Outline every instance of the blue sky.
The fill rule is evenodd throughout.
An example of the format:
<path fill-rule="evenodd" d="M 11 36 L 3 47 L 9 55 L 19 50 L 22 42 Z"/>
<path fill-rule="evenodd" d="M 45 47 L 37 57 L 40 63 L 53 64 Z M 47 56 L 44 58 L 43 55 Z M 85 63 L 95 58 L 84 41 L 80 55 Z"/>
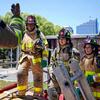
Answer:
<path fill-rule="evenodd" d="M 46 18 L 49 21 L 55 24 L 55 25 L 66 26 L 70 26 L 74 29 L 74 33 L 76 30 L 75 30 L 77 25 L 81 24 L 90 20 L 90 19 L 94 19 L 97 18 L 100 25 L 100 0 L 2 0 L 0 4 L 0 15 L 4 15 L 6 12 L 10 11 L 10 7 L 12 3 L 16 3 L 16 2 L 20 3 L 21 7 L 21 11 L 23 12 L 27 12 L 31 14 L 34 14 L 39 15 Z M 99 29 L 100 31 L 100 28 Z"/>

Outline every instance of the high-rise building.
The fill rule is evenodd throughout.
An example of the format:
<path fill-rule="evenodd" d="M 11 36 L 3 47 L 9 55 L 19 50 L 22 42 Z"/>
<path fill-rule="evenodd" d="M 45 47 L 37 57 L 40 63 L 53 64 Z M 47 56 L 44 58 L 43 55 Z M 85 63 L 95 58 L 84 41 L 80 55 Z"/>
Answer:
<path fill-rule="evenodd" d="M 86 35 L 98 34 L 98 20 L 96 19 L 92 20 L 89 20 L 89 21 L 82 24 L 76 27 L 76 33 L 79 34 L 88 34 Z"/>

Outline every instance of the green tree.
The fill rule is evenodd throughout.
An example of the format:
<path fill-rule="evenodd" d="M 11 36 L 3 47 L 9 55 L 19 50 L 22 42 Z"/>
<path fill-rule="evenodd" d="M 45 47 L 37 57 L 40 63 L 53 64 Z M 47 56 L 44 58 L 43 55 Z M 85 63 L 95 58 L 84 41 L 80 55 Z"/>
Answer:
<path fill-rule="evenodd" d="M 36 16 L 38 23 L 39 26 L 42 32 L 46 35 L 55 35 L 57 32 L 58 34 L 58 31 L 62 28 L 60 26 L 56 25 L 54 25 L 54 24 L 50 22 L 46 19 L 45 18 L 40 16 Z"/>
<path fill-rule="evenodd" d="M 10 23 L 12 14 L 9 12 L 8 11 L 5 15 L 5 16 L 2 17 L 3 19 L 6 23 L 7 24 L 9 24 Z"/>
<path fill-rule="evenodd" d="M 58 25 L 54 25 L 51 21 L 50 23 L 46 18 L 42 17 L 39 15 L 35 15 L 37 20 L 37 23 L 41 31 L 46 35 L 54 35 L 58 33 L 58 31 L 62 28 Z M 12 14 L 11 12 L 7 12 L 4 16 L 0 16 L 0 18 L 4 20 L 7 24 L 9 24 L 11 20 Z M 24 20 L 26 20 L 26 17 L 31 14 L 25 13 L 22 12 L 21 15 Z"/>
<path fill-rule="evenodd" d="M 54 25 L 54 30 L 56 35 L 60 30 L 62 28 L 58 25 Z"/>

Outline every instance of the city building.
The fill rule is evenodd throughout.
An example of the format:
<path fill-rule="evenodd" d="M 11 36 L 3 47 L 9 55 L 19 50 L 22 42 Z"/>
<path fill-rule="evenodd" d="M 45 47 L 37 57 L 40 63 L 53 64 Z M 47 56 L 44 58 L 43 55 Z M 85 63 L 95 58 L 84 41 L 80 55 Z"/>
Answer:
<path fill-rule="evenodd" d="M 96 19 L 92 20 L 89 20 L 89 21 L 79 25 L 79 26 L 76 27 L 76 33 L 78 34 L 80 34 L 85 35 L 83 34 L 92 35 L 100 33 L 98 31 L 98 20 Z"/>

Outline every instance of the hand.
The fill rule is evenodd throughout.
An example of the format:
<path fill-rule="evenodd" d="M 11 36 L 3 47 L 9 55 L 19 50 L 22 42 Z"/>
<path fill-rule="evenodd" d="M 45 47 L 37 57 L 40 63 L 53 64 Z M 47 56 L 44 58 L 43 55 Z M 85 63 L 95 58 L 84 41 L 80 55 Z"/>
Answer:
<path fill-rule="evenodd" d="M 41 64 L 42 68 L 48 67 L 47 66 L 47 60 L 44 60 L 44 58 L 41 62 Z"/>
<path fill-rule="evenodd" d="M 12 4 L 11 9 L 11 11 L 14 17 L 19 17 L 20 15 L 20 7 L 19 3 L 15 4 Z"/>
<path fill-rule="evenodd" d="M 90 85 L 93 84 L 94 80 L 92 75 L 88 75 L 87 78 L 87 80 Z"/>

